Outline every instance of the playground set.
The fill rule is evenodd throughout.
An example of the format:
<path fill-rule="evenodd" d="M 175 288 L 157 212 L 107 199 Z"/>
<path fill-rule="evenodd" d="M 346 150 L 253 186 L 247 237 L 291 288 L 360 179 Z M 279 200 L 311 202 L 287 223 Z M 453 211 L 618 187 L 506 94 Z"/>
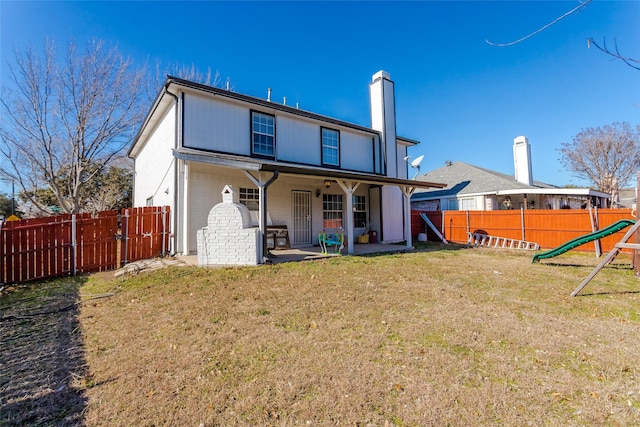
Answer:
<path fill-rule="evenodd" d="M 600 230 L 577 237 L 562 244 L 555 248 L 533 255 L 531 263 L 538 261 L 555 257 L 584 244 L 595 241 L 614 234 L 626 228 L 631 227 L 606 256 L 571 294 L 573 298 L 591 281 L 600 270 L 615 259 L 621 249 L 631 249 L 635 251 L 640 251 L 640 243 L 626 243 L 640 229 L 640 222 L 629 219 L 622 219 Z M 467 232 L 468 238 L 467 245 L 472 246 L 512 249 L 539 250 L 539 244 L 532 242 L 495 236 L 484 233 L 477 233 Z M 421 216 L 427 225 L 436 232 L 439 238 L 445 243 L 447 242 L 430 220 L 422 212 Z"/>

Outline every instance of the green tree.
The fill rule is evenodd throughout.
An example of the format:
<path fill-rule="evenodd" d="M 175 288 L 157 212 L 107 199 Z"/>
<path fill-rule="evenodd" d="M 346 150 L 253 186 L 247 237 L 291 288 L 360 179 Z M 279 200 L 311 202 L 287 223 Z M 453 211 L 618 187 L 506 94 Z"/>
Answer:
<path fill-rule="evenodd" d="M 5 217 L 5 218 L 11 215 L 12 213 L 12 200 L 10 195 L 6 195 L 2 193 L 0 193 L 0 216 Z"/>

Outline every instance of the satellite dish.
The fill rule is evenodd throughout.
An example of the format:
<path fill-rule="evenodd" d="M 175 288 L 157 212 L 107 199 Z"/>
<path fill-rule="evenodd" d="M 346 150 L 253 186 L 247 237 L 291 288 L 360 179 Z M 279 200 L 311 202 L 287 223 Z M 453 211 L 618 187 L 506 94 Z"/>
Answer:
<path fill-rule="evenodd" d="M 409 164 L 414 168 L 417 168 L 419 171 L 419 168 L 420 164 L 424 157 L 424 155 L 420 155 Z"/>
<path fill-rule="evenodd" d="M 410 162 L 411 167 L 417 170 L 415 174 L 412 178 L 412 180 L 416 178 L 420 172 L 420 164 L 422 161 L 424 157 L 424 155 L 421 155 L 417 157 L 417 158 Z M 408 160 L 406 157 L 405 160 Z"/>

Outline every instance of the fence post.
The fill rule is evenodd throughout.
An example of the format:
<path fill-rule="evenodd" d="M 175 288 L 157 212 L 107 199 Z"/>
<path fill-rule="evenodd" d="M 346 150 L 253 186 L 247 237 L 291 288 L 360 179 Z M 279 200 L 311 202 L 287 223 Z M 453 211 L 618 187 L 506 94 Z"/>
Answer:
<path fill-rule="evenodd" d="M 5 264 L 7 261 L 6 257 L 4 255 L 4 235 L 2 231 L 3 226 L 4 222 L 4 218 L 0 223 L 0 284 L 4 284 L 5 282 L 4 274 L 5 268 Z"/>
<path fill-rule="evenodd" d="M 522 241 L 526 241 L 525 225 L 524 208 L 520 208 L 521 212 L 521 227 Z"/>
<path fill-rule="evenodd" d="M 470 223 L 469 214 L 469 210 L 466 210 L 466 231 L 469 232 L 470 232 Z"/>
<path fill-rule="evenodd" d="M 162 239 L 161 243 L 161 247 L 162 253 L 161 251 L 161 256 L 164 257 L 166 253 L 165 247 L 166 229 L 165 231 L 166 210 L 166 206 L 162 206 L 162 211 L 161 220 L 162 224 L 161 231 L 161 239 Z"/>
<path fill-rule="evenodd" d="M 128 225 L 129 215 L 129 210 L 125 208 L 125 214 L 123 217 L 123 229 L 122 238 L 124 241 L 124 249 L 123 256 L 124 254 L 122 266 L 127 264 L 128 246 L 128 235 L 129 229 Z"/>
<path fill-rule="evenodd" d="M 632 261 L 634 269 L 635 277 L 640 279 L 640 251 L 634 248 L 633 252 Z M 640 232 L 637 231 L 634 235 L 634 243 L 640 243 Z M 637 200 L 637 196 L 640 183 L 640 171 L 637 174 L 636 199 Z M 633 214 L 635 211 L 634 220 L 638 221 L 637 207 L 637 203 L 636 201 L 636 207 L 632 212 Z"/>
<path fill-rule="evenodd" d="M 74 276 L 76 275 L 77 271 L 77 228 L 76 230 L 77 225 L 77 221 L 76 214 L 72 214 L 72 243 L 71 241 L 72 248 L 72 264 L 73 262 L 72 271 Z"/>

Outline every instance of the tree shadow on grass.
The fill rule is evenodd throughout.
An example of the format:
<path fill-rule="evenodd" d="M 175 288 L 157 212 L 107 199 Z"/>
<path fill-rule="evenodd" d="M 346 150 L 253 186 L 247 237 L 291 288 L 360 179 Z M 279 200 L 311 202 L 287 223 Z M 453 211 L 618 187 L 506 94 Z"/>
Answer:
<path fill-rule="evenodd" d="M 83 278 L 64 278 L 20 287 L 8 294 L 0 296 L 0 413 L 0 426 L 23 426 L 27 425 L 50 426 L 75 426 L 84 425 L 83 416 L 87 403 L 84 391 L 86 387 L 85 376 L 87 369 L 84 355 L 81 331 L 78 319 L 79 307 L 79 290 L 83 282 Z"/>

